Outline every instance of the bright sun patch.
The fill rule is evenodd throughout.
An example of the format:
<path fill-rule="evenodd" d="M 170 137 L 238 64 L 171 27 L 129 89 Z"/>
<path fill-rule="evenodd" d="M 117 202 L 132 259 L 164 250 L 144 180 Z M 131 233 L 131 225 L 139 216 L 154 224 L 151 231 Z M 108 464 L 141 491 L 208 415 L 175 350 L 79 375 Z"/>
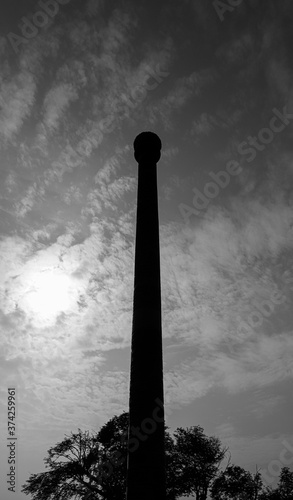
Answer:
<path fill-rule="evenodd" d="M 72 298 L 71 293 L 72 287 L 72 283 L 69 277 L 60 271 L 54 269 L 52 270 L 47 270 L 36 273 L 30 277 L 29 283 L 25 294 L 24 301 L 25 305 L 36 318 L 40 320 L 54 320 L 58 314 L 69 309 L 72 303 Z"/>

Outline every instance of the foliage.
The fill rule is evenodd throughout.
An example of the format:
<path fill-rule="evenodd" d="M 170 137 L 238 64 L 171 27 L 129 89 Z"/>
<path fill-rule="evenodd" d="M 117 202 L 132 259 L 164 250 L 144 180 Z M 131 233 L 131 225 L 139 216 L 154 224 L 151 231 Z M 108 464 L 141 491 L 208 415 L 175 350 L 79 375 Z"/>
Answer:
<path fill-rule="evenodd" d="M 195 426 L 187 429 L 179 428 L 174 432 L 175 442 L 175 446 L 177 457 L 177 476 L 179 483 L 185 485 L 185 492 L 190 495 L 194 494 L 196 499 L 206 499 L 208 491 L 212 481 L 217 474 L 220 463 L 226 454 L 227 448 L 222 448 L 219 438 L 213 437 L 208 437 L 204 435 L 203 430 L 200 426 Z"/>
<path fill-rule="evenodd" d="M 88 431 L 82 432 L 79 428 L 77 433 L 73 433 L 48 451 L 48 455 L 45 461 L 47 471 L 31 475 L 21 491 L 28 495 L 31 494 L 33 500 L 114 500 L 125 500 L 126 484 L 128 417 L 128 413 L 124 413 L 108 421 L 98 433 L 90 435 Z M 214 500 L 292 500 L 293 473 L 287 468 L 282 469 L 279 487 L 275 490 L 262 490 L 262 481 L 258 472 L 254 475 L 235 465 L 228 465 L 223 472 L 218 471 L 228 448 L 223 448 L 218 438 L 206 436 L 200 426 L 194 426 L 186 429 L 178 427 L 172 437 L 165 425 L 165 446 L 166 468 L 167 500 L 175 500 L 183 496 L 193 495 L 198 500 L 206 500 L 210 491 Z"/>
<path fill-rule="evenodd" d="M 229 466 L 216 477 L 213 483 L 211 490 L 212 499 L 215 500 L 293 500 L 293 472 L 286 467 L 282 467 L 278 485 L 274 490 L 270 487 L 264 487 L 263 484 L 260 473 L 256 472 L 254 476 L 241 467 L 233 465 Z"/>
<path fill-rule="evenodd" d="M 74 499 L 82 499 L 88 491 L 99 496 L 102 490 L 97 479 L 97 468 L 103 457 L 103 451 L 101 447 L 94 437 L 90 436 L 88 431 L 83 432 L 78 428 L 78 433 L 71 433 L 71 436 L 66 436 L 64 440 L 60 443 L 48 450 L 48 457 L 44 460 L 46 468 L 51 469 L 48 471 L 31 475 L 27 482 L 23 487 L 22 492 L 33 495 L 33 500 L 54 500 L 57 498 L 61 500 Z M 102 495 L 97 498 L 104 498 Z"/>
<path fill-rule="evenodd" d="M 213 500 L 256 500 L 259 498 L 259 494 L 262 488 L 262 479 L 258 471 L 255 476 L 241 467 L 234 465 L 230 465 L 223 471 L 222 471 L 214 481 L 212 487 L 211 492 Z"/>
<path fill-rule="evenodd" d="M 286 467 L 283 467 L 280 474 L 280 478 L 278 487 L 278 491 L 282 500 L 293 500 L 293 472 L 288 469 L 290 468 Z"/>
<path fill-rule="evenodd" d="M 283 467 L 281 471 L 278 486 L 274 489 L 268 487 L 265 489 L 260 497 L 260 500 L 293 500 L 293 472 L 287 467 Z"/>

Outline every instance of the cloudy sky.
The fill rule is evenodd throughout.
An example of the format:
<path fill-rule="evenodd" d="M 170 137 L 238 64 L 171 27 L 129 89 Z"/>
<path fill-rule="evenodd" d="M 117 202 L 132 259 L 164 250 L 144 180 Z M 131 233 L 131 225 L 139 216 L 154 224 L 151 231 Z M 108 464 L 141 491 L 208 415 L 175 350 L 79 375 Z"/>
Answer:
<path fill-rule="evenodd" d="M 139 132 L 150 129 L 159 135 L 164 146 L 158 168 L 166 419 L 172 433 L 179 426 L 201 425 L 207 435 L 217 435 L 232 454 L 232 462 L 254 472 L 256 465 L 262 468 L 265 484 L 272 485 L 281 465 L 293 465 L 292 409 L 293 347 L 292 329 L 293 263 L 293 137 L 292 0 L 230 0 L 225 3 L 208 0 L 155 1 L 65 0 L 53 3 L 27 0 L 2 0 L 0 20 L 0 197 L 1 461 L 1 499 L 23 500 L 29 497 L 20 493 L 21 486 L 31 473 L 43 471 L 47 449 L 78 428 L 96 431 L 110 418 L 128 409 L 129 370 L 132 311 L 137 175 L 137 165 L 133 156 L 133 140 Z M 17 388 L 18 494 L 6 493 L 7 387 Z"/>

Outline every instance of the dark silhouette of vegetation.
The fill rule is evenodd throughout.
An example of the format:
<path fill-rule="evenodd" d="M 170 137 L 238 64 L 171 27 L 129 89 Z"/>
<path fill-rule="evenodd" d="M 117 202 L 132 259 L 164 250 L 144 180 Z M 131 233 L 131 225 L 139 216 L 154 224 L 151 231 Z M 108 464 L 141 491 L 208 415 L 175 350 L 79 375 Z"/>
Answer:
<path fill-rule="evenodd" d="M 44 460 L 47 471 L 32 475 L 22 487 L 22 492 L 36 500 L 125 500 L 126 484 L 128 415 L 128 414 L 124 413 L 108 421 L 97 433 L 91 435 L 88 431 L 73 433 L 48 450 L 48 456 Z M 175 500 L 183 496 L 192 496 L 197 500 L 206 500 L 209 492 L 213 500 L 293 500 L 293 474 L 286 466 L 282 470 L 278 487 L 275 490 L 264 488 L 259 471 L 254 475 L 235 465 L 230 465 L 230 459 L 224 471 L 220 471 L 220 466 L 229 448 L 222 447 L 220 440 L 215 437 L 207 437 L 200 426 L 194 426 L 186 429 L 177 428 L 172 437 L 165 425 L 165 444 L 166 466 L 167 500 Z"/>
<path fill-rule="evenodd" d="M 260 473 L 257 471 L 254 476 L 241 467 L 234 465 L 230 465 L 226 467 L 225 471 L 222 471 L 214 481 L 212 486 L 211 493 L 213 500 L 257 500 L 261 491 L 263 486 Z"/>
<path fill-rule="evenodd" d="M 268 487 L 264 490 L 263 494 L 260 495 L 259 500 L 293 500 L 293 472 L 287 467 L 283 467 L 280 474 L 278 486 L 274 489 Z"/>
<path fill-rule="evenodd" d="M 286 467 L 282 467 L 278 485 L 274 490 L 270 487 L 264 487 L 260 472 L 256 471 L 255 476 L 241 467 L 229 464 L 224 471 L 222 471 L 214 481 L 211 490 L 211 496 L 213 500 L 293 500 L 293 472 Z"/>

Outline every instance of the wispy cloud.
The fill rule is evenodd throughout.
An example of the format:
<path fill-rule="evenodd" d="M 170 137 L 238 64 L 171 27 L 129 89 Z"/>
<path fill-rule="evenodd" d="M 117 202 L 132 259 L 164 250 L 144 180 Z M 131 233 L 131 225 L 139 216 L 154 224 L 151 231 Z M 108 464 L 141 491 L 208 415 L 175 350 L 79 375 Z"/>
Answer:
<path fill-rule="evenodd" d="M 6 82 L 3 77 L 1 78 L 0 99 L 1 112 L 0 125 L 0 137 L 5 141 L 12 139 L 18 133 L 26 118 L 30 116 L 35 99 L 36 89 L 36 83 L 33 75 L 26 71 L 21 71 L 16 76 L 11 78 L 9 82 Z"/>
<path fill-rule="evenodd" d="M 77 91 L 72 84 L 62 84 L 54 88 L 49 91 L 44 100 L 44 125 L 48 127 L 50 131 L 58 129 L 59 122 L 66 109 L 70 104 L 70 102 L 74 101 L 78 99 L 78 95 Z"/>

